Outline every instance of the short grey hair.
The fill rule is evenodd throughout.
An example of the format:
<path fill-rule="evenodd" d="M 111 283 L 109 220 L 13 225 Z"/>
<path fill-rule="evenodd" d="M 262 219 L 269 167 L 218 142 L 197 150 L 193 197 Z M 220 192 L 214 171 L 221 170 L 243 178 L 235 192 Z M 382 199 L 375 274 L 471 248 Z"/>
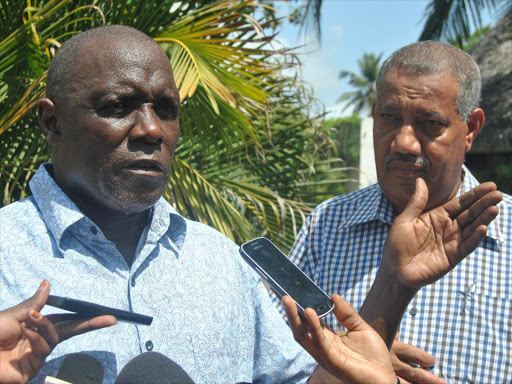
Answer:
<path fill-rule="evenodd" d="M 405 69 L 416 75 L 426 75 L 437 74 L 448 71 L 454 75 L 459 86 L 456 106 L 461 117 L 462 121 L 466 122 L 473 110 L 478 108 L 481 97 L 481 84 L 480 71 L 477 64 L 471 56 L 465 52 L 451 45 L 436 41 L 421 41 L 401 48 L 393 53 L 383 64 L 377 79 L 376 85 L 377 99 L 382 80 L 386 74 L 391 69 Z"/>

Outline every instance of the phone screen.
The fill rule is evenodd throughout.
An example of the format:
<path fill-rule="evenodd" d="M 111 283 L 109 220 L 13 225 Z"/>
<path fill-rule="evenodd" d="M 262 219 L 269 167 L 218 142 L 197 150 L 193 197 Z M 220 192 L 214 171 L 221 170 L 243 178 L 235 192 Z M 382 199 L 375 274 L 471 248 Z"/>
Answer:
<path fill-rule="evenodd" d="M 250 265 L 255 264 L 257 265 L 256 269 L 265 279 L 276 292 L 281 295 L 287 294 L 294 299 L 302 311 L 308 307 L 313 308 L 319 316 L 323 316 L 332 310 L 333 304 L 329 297 L 306 275 L 288 259 L 288 257 L 283 253 L 269 240 L 265 238 L 258 238 L 242 245 L 241 251 L 251 258 L 252 262 L 246 258 Z M 264 270 L 264 275 L 257 269 Z"/>

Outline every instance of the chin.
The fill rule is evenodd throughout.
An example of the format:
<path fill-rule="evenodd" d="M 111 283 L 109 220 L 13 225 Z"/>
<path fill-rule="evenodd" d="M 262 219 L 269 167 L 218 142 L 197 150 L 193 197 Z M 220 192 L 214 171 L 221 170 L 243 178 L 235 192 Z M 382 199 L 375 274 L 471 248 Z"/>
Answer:
<path fill-rule="evenodd" d="M 153 207 L 162 195 L 163 190 L 159 190 L 155 191 L 145 192 L 130 191 L 122 194 L 116 193 L 113 197 L 114 204 L 125 213 L 129 214 L 141 212 Z"/>

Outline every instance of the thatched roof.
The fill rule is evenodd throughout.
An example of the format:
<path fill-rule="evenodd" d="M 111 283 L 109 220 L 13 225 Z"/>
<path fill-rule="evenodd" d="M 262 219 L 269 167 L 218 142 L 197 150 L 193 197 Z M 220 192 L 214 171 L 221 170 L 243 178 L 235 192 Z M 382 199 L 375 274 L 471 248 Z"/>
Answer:
<path fill-rule="evenodd" d="M 476 140 L 470 153 L 489 153 L 512 152 L 512 17 L 505 17 L 474 47 L 470 53 L 480 67 L 482 79 L 482 99 L 481 106 L 485 112 L 486 118 L 484 128 Z"/>

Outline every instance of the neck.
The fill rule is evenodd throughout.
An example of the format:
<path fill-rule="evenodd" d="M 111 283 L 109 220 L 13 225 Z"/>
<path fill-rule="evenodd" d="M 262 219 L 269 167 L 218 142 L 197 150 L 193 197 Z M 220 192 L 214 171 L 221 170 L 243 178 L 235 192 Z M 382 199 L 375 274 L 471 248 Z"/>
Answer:
<path fill-rule="evenodd" d="M 72 198 L 73 201 L 85 216 L 86 216 L 98 226 L 108 240 L 113 242 L 118 250 L 121 254 L 129 267 L 131 267 L 135 254 L 138 243 L 150 216 L 152 207 L 139 212 L 121 212 L 97 203 L 81 199 L 76 199 Z"/>

